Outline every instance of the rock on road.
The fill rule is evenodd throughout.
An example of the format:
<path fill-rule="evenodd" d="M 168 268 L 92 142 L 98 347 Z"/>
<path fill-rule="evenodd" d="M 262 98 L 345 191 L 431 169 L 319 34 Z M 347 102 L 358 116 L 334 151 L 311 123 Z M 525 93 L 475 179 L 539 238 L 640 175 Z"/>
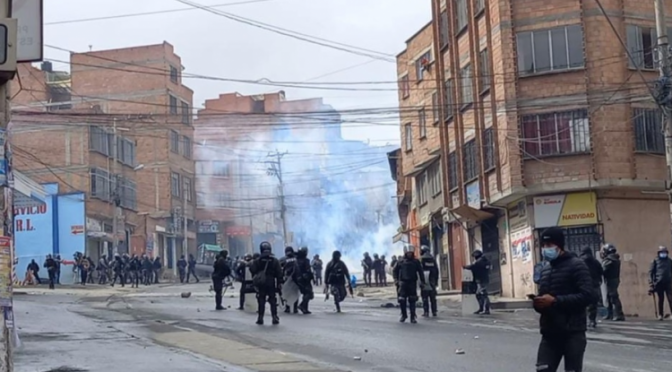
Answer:
<path fill-rule="evenodd" d="M 39 295 L 17 297 L 16 318 L 25 347 L 17 353 L 17 372 L 47 371 L 45 363 L 27 368 L 21 368 L 41 351 L 54 360 L 51 366 L 70 365 L 93 371 L 105 371 L 102 361 L 87 365 L 76 360 L 65 360 L 64 355 L 81 355 L 80 343 L 92 349 L 97 342 L 106 342 L 113 346 L 90 357 L 118 363 L 118 369 L 128 372 L 143 371 L 223 370 L 232 371 L 365 371 L 388 372 L 414 371 L 515 372 L 534 369 L 538 336 L 533 314 L 529 318 L 509 320 L 506 315 L 493 318 L 459 317 L 446 310 L 435 319 L 421 319 L 417 325 L 398 323 L 398 310 L 380 308 L 379 303 L 349 299 L 342 314 L 333 313 L 332 304 L 318 297 L 312 304 L 312 316 L 281 314 L 281 326 L 255 326 L 255 315 L 236 310 L 238 298 L 224 298 L 228 311 L 216 312 L 207 284 L 183 286 L 153 287 L 148 291 L 100 297 L 92 296 Z M 605 332 L 591 336 L 586 356 L 585 370 L 593 372 L 669 372 L 669 350 L 672 346 L 672 338 L 666 339 L 662 329 L 660 338 L 652 339 L 643 331 L 641 336 Z M 66 332 L 71 343 L 57 342 L 58 334 Z M 194 294 L 183 300 L 179 294 L 187 290 Z M 142 369 L 136 369 L 142 359 Z M 111 335 L 104 331 L 115 330 Z M 71 332 L 79 332 L 75 338 Z"/>

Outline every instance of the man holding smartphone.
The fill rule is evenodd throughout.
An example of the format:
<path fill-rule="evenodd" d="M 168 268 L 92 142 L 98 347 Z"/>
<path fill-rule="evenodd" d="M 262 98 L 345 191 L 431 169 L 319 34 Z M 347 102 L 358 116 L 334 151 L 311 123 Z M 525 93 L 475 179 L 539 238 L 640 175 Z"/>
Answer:
<path fill-rule="evenodd" d="M 586 308 L 595 301 L 596 296 L 589 270 L 585 262 L 572 253 L 565 250 L 565 242 L 564 231 L 556 226 L 543 232 L 540 238 L 543 258 L 550 263 L 542 269 L 539 284 L 539 293 L 533 300 L 535 311 L 541 314 L 540 319 L 540 332 L 542 336 L 538 351 L 537 362 L 537 372 L 556 372 L 564 357 L 565 371 L 572 372 L 582 372 L 584 354 L 587 342 L 586 337 L 587 324 L 586 315 Z"/>

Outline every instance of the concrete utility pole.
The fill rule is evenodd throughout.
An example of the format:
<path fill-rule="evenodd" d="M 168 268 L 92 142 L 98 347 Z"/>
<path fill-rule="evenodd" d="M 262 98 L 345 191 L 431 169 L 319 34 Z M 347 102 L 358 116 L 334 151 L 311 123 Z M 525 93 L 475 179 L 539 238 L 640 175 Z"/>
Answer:
<path fill-rule="evenodd" d="M 119 153 L 118 148 L 117 125 L 117 119 L 113 118 L 113 140 L 111 152 L 112 162 L 112 167 L 111 174 L 108 174 L 109 179 L 113 184 L 114 188 L 112 191 L 112 199 L 114 211 L 113 214 L 113 255 L 117 255 L 119 252 L 118 248 L 119 236 L 119 218 L 121 213 L 120 180 L 117 176 L 118 170 L 117 154 Z"/>
<path fill-rule="evenodd" d="M 176 209 L 173 209 L 172 216 L 171 236 L 172 244 L 172 260 L 173 266 L 172 264 L 173 277 L 175 281 L 179 280 L 178 276 L 177 263 L 177 244 L 176 246 L 177 238 L 177 226 L 178 218 Z"/>
<path fill-rule="evenodd" d="M 267 162 L 273 166 L 269 169 L 269 173 L 273 173 L 277 178 L 279 182 L 279 186 L 281 207 L 281 218 L 282 226 L 283 238 L 285 245 L 290 244 L 288 237 L 287 231 L 286 216 L 286 211 L 284 189 L 283 177 L 282 170 L 282 159 L 287 153 L 286 151 L 282 153 L 276 150 L 276 152 L 267 155 L 276 159 L 272 161 Z"/>
<path fill-rule="evenodd" d="M 12 192 L 8 185 L 1 189 L 0 204 L 0 216 L 3 220 L 1 225 L 2 231 L 3 246 L 0 250 L 0 260 L 4 268 L 0 269 L 4 277 L 0 282 L 2 297 L 2 310 L 4 314 L 0 336 L 0 372 L 13 372 L 13 339 L 15 330 L 13 329 L 13 303 L 12 272 L 14 264 L 11 250 L 13 246 L 12 242 L 14 238 L 13 223 L 13 205 Z M 7 132 L 8 125 L 11 119 L 10 94 L 10 79 L 4 80 L 0 87 L 0 127 L 3 131 L 3 147 L 8 139 Z M 0 0 L 0 19 L 10 18 L 10 0 Z M 6 161 L 6 179 L 8 183 L 11 178 L 11 160 L 3 149 L 3 155 Z M 6 41 L 13 49 L 17 43 L 16 36 L 12 39 L 6 34 Z"/>
<path fill-rule="evenodd" d="M 672 103 L 670 100 L 670 93 L 671 85 L 670 80 L 671 64 L 666 22 L 664 4 L 664 0 L 654 0 L 654 4 L 656 24 L 656 29 L 658 40 L 658 48 L 660 74 L 661 78 L 660 81 L 658 102 L 663 111 L 662 121 L 664 128 L 664 135 L 667 171 L 666 189 L 670 203 L 670 218 L 672 224 L 672 109 Z"/>
<path fill-rule="evenodd" d="M 182 212 L 183 234 L 183 242 L 182 253 L 186 258 L 188 254 L 188 235 L 187 237 L 188 229 L 187 207 L 188 205 L 188 196 L 187 183 L 185 178 L 183 176 L 183 205 Z"/>

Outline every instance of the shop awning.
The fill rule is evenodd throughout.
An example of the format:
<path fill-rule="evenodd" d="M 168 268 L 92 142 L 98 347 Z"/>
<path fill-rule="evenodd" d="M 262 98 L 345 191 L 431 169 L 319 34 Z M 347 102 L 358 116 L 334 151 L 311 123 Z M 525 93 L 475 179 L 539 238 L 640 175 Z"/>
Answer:
<path fill-rule="evenodd" d="M 200 248 L 201 248 L 207 251 L 218 252 L 222 251 L 222 249 L 220 246 L 207 244 L 201 244 Z"/>
<path fill-rule="evenodd" d="M 400 233 L 395 234 L 392 239 L 393 243 L 402 242 L 406 243 L 408 242 L 408 238 L 407 233 L 403 232 L 398 232 Z"/>
<path fill-rule="evenodd" d="M 465 204 L 461 206 L 454 208 L 450 211 L 453 214 L 461 221 L 467 221 L 475 223 L 492 218 L 494 215 L 488 212 L 481 210 L 473 208 Z"/>

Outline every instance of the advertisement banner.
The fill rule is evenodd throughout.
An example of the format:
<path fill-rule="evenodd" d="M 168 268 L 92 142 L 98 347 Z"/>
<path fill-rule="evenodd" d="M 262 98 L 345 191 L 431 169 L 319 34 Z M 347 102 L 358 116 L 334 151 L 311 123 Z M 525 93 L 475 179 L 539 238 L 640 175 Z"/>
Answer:
<path fill-rule="evenodd" d="M 532 257 L 532 232 L 531 228 L 525 228 L 525 229 L 515 232 L 511 234 L 511 256 L 514 261 L 520 259 L 524 262 L 529 262 Z"/>
<path fill-rule="evenodd" d="M 534 198 L 534 216 L 535 228 L 541 228 L 557 226 L 563 227 L 568 226 L 590 225 L 598 223 L 597 206 L 597 195 L 593 192 L 571 193 L 570 194 L 543 196 Z"/>
<path fill-rule="evenodd" d="M 220 231 L 220 223 L 219 221 L 207 220 L 201 220 L 198 224 L 198 232 L 201 233 L 219 233 Z"/>

